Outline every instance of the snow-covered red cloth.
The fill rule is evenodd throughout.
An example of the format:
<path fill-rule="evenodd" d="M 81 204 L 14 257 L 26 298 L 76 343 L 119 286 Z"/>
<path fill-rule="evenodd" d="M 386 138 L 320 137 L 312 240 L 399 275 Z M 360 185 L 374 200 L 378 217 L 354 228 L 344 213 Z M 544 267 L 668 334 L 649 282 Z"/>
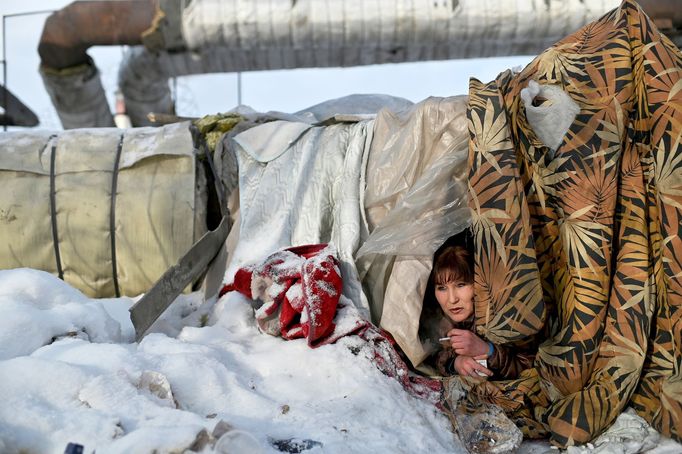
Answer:
<path fill-rule="evenodd" d="M 358 332 L 357 335 L 366 342 L 372 353 L 372 359 L 377 368 L 384 374 L 397 380 L 407 392 L 416 397 L 427 400 L 437 406 L 441 406 L 442 384 L 440 380 L 428 378 L 417 374 L 412 371 L 396 349 L 395 342 L 389 333 L 371 324 Z"/>
<path fill-rule="evenodd" d="M 411 394 L 436 404 L 440 401 L 441 385 L 439 381 L 419 376 L 412 372 L 398 353 L 391 336 L 360 317 L 353 304 L 341 296 L 342 280 L 335 248 L 326 244 L 317 244 L 289 248 L 272 254 L 259 264 L 239 268 L 235 274 L 234 282 L 223 287 L 220 296 L 230 291 L 238 291 L 252 300 L 262 302 L 255 312 L 256 319 L 261 330 L 272 335 L 281 335 L 284 339 L 305 338 L 312 348 L 332 343 L 345 336 L 355 333 L 363 342 L 363 349 L 382 373 L 399 381 L 405 390 Z"/>
<path fill-rule="evenodd" d="M 259 264 L 241 268 L 235 273 L 234 282 L 223 287 L 219 295 L 235 290 L 254 300 L 263 303 L 256 310 L 255 316 L 262 331 L 274 335 L 281 335 L 284 339 L 305 338 L 310 346 L 314 347 L 332 342 L 365 326 L 367 322 L 358 318 L 356 323 L 346 324 L 337 330 L 334 320 L 341 295 L 342 279 L 335 248 L 327 244 L 318 244 L 293 247 L 273 253 Z"/>

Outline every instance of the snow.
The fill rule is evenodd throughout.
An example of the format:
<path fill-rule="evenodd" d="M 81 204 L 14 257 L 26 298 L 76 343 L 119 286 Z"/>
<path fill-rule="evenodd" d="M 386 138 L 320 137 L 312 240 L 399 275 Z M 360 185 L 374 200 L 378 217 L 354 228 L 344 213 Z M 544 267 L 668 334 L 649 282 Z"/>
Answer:
<path fill-rule="evenodd" d="M 249 300 L 233 291 L 216 302 L 201 303 L 199 294 L 181 295 L 139 344 L 134 342 L 134 331 L 127 311 L 135 299 L 89 299 L 49 273 L 25 269 L 0 271 L 0 453 L 62 453 L 69 442 L 85 445 L 85 453 L 123 453 L 180 452 L 191 447 L 198 452 L 283 452 L 326 453 L 405 452 L 454 453 L 466 451 L 450 430 L 450 422 L 427 402 L 409 396 L 396 380 L 384 375 L 375 367 L 360 338 L 350 335 L 333 344 L 310 349 L 303 338 L 289 341 L 259 332 Z M 593 446 L 572 448 L 569 453 L 634 453 L 651 447 L 656 454 L 681 452 L 682 446 L 657 434 L 632 412 L 625 412 L 615 427 Z M 526 454 L 557 452 L 545 442 L 526 442 L 521 450 Z"/>
<path fill-rule="evenodd" d="M 108 315 L 101 302 L 88 299 L 79 292 L 61 281 L 55 282 L 52 276 L 43 272 L 26 269 L 10 272 L 0 272 L 0 310 L 3 314 L 0 318 L 0 359 L 6 359 L 29 354 L 58 336 L 80 335 L 95 342 L 121 342 L 121 326 Z"/>
<path fill-rule="evenodd" d="M 133 328 L 126 311 L 133 304 L 133 299 L 90 300 L 48 273 L 26 269 L 0 271 L 1 354 L 0 369 L 0 452 L 62 453 L 69 441 L 85 445 L 85 452 L 116 453 L 183 452 L 204 428 L 210 435 L 220 420 L 236 429 L 220 443 L 257 443 L 263 453 L 280 452 L 276 446 L 311 447 L 306 452 L 411 452 L 423 449 L 435 452 L 462 452 L 462 448 L 449 431 L 449 422 L 429 403 L 416 400 L 403 391 L 397 381 L 383 375 L 366 356 L 353 354 L 349 347 L 360 340 L 352 337 L 315 349 L 309 348 L 304 339 L 289 341 L 259 333 L 249 301 L 236 293 L 230 293 L 208 309 L 195 304 L 198 295 L 185 295 L 175 302 L 154 328 L 139 344 L 133 343 Z M 71 332 L 87 332 L 87 338 L 63 336 Z M 206 326 L 200 327 L 201 312 L 207 314 Z M 213 452 L 209 444 L 203 452 Z"/>

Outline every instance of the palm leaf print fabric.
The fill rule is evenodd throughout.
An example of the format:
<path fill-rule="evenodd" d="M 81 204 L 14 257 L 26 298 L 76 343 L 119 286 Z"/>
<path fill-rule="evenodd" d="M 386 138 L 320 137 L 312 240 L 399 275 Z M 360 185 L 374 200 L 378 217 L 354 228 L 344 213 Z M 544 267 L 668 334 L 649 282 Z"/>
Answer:
<path fill-rule="evenodd" d="M 564 446 L 590 441 L 610 425 L 628 404 L 662 433 L 682 441 L 682 146 L 682 54 L 653 24 L 634 1 L 625 0 L 620 7 L 549 48 L 517 75 L 507 71 L 489 84 L 471 80 L 468 118 L 470 134 L 469 165 L 469 191 L 475 241 L 476 330 L 493 342 L 507 344 L 536 340 L 540 345 L 534 367 L 516 380 L 477 384 L 471 394 L 499 403 L 530 437 L 548 434 L 555 445 Z M 526 119 L 519 92 L 532 80 L 561 87 L 581 109 L 554 153 L 535 136 Z"/>

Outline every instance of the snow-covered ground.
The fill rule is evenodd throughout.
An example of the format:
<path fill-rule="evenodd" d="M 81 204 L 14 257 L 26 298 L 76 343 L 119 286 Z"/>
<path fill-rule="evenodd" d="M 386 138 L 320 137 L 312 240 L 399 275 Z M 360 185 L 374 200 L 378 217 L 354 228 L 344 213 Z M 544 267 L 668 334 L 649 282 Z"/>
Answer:
<path fill-rule="evenodd" d="M 23 269 L 0 271 L 0 453 L 63 453 L 69 442 L 84 445 L 86 453 L 119 453 L 184 452 L 266 453 L 289 452 L 320 453 L 454 453 L 466 451 L 450 430 L 450 422 L 429 403 L 408 395 L 397 381 L 382 374 L 365 354 L 359 338 L 351 335 L 334 344 L 311 350 L 303 339 L 287 341 L 259 333 L 249 301 L 232 292 L 214 304 L 202 304 L 199 294 L 181 295 L 139 344 L 134 342 L 134 331 L 127 312 L 134 299 L 90 299 L 46 272 Z M 660 437 L 633 414 L 624 413 L 602 443 L 568 450 L 572 453 L 634 453 L 649 449 L 658 454 L 682 452 L 682 445 Z M 520 451 L 527 454 L 558 452 L 545 442 L 526 442 Z"/>

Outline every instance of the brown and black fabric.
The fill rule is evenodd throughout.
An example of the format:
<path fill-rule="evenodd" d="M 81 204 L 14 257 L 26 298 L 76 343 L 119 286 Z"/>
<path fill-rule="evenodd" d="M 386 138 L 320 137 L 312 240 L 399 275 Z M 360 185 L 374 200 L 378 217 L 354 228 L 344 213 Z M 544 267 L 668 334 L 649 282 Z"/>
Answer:
<path fill-rule="evenodd" d="M 552 442 L 560 447 L 589 441 L 606 429 L 628 404 L 662 433 L 682 441 L 682 236 L 682 54 L 653 24 L 634 1 L 624 1 L 619 8 L 549 48 L 519 73 L 505 72 L 489 84 L 471 80 L 469 115 L 470 205 L 476 242 L 476 330 L 493 342 L 511 345 L 536 337 L 541 343 L 533 368 L 514 381 L 489 382 L 474 387 L 474 394 L 499 403 L 530 437 L 549 433 Z M 542 144 L 528 124 L 519 93 L 531 81 L 560 86 L 581 109 L 554 154 Z"/>

